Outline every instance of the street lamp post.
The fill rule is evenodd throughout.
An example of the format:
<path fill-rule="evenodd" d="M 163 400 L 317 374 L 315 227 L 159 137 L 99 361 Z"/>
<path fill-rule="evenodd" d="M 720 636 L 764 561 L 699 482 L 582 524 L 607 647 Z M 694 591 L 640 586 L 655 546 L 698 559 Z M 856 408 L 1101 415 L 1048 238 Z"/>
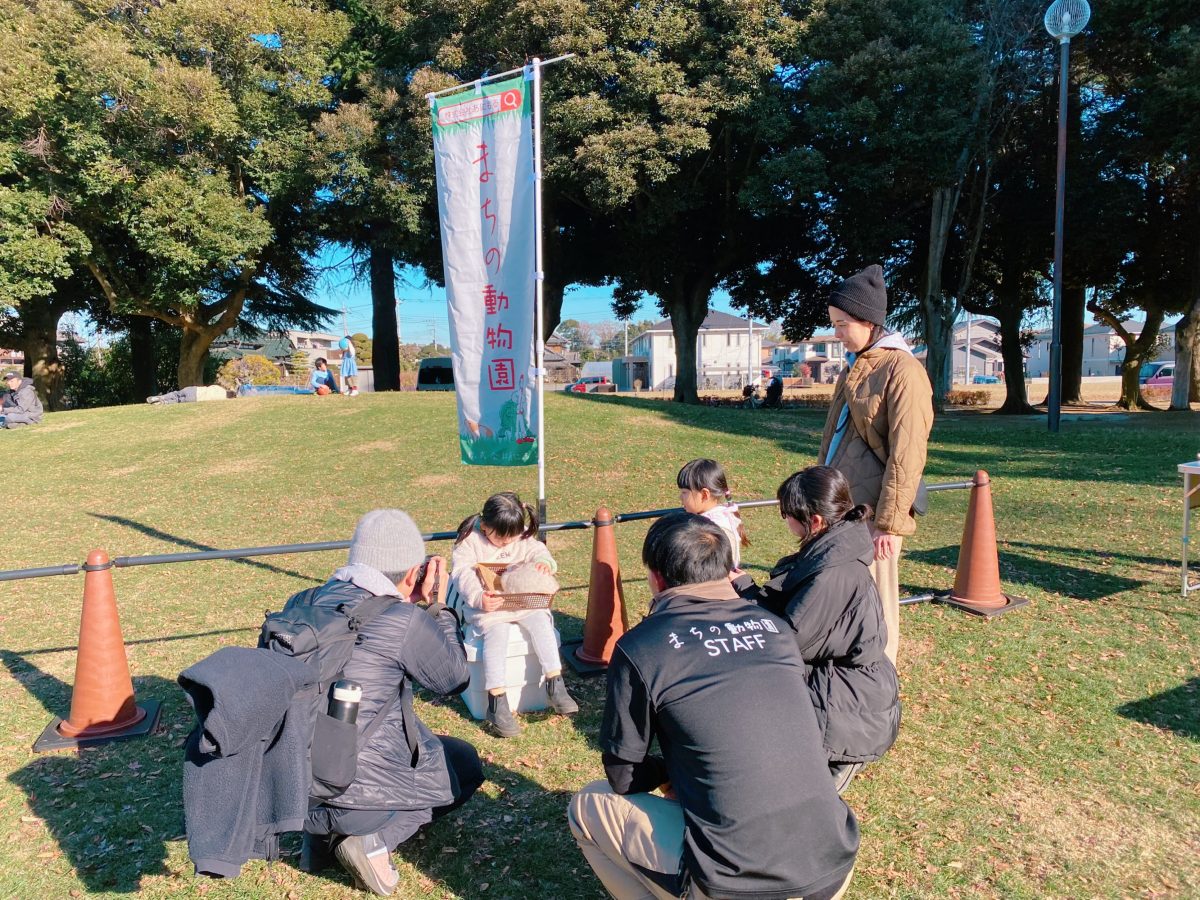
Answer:
<path fill-rule="evenodd" d="M 1049 34 L 1060 42 L 1059 103 L 1054 256 L 1052 337 L 1050 349 L 1049 389 L 1048 398 L 1048 428 L 1053 433 L 1059 432 L 1062 386 L 1062 349 L 1061 345 L 1063 244 L 1066 147 L 1067 96 L 1069 47 L 1070 39 L 1080 33 L 1089 21 L 1091 12 L 1087 0 L 1055 0 L 1045 14 L 1044 23 Z"/>

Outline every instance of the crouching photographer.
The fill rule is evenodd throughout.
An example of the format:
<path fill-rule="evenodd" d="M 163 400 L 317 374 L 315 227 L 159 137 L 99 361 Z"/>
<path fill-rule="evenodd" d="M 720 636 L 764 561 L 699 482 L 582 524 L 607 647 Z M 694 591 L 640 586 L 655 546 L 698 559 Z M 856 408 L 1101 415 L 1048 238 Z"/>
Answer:
<path fill-rule="evenodd" d="M 313 800 L 305 826 L 302 868 L 317 872 L 334 858 L 366 889 L 383 896 L 393 893 L 400 877 L 391 860 L 391 852 L 423 826 L 468 801 L 485 779 L 476 748 L 462 740 L 433 734 L 413 712 L 412 680 L 439 694 L 458 694 L 468 686 L 469 676 L 455 613 L 439 601 L 439 587 L 445 584 L 445 561 L 440 557 L 426 557 L 422 536 L 412 519 L 401 510 L 381 509 L 365 514 L 357 524 L 346 565 L 315 591 L 352 607 L 374 598 L 395 598 L 359 629 L 359 638 L 340 678 L 362 689 L 356 719 L 359 750 L 353 779 L 343 792 L 322 801 Z"/>

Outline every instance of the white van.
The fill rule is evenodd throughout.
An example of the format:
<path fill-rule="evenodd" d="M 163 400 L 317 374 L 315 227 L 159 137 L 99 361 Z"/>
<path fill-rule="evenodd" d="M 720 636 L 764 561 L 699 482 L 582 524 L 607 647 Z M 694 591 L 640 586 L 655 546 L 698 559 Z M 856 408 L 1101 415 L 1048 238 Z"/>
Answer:
<path fill-rule="evenodd" d="M 451 391 L 455 390 L 451 357 L 431 357 L 420 360 L 418 368 L 416 390 L 421 391 Z"/>

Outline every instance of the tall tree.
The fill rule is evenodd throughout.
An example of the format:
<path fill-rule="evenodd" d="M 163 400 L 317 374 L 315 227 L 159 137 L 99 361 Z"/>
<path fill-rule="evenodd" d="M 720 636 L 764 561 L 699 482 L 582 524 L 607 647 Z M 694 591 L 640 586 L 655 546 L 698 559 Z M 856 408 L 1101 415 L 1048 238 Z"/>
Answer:
<path fill-rule="evenodd" d="M 83 262 L 115 313 L 150 316 L 182 331 L 178 377 L 180 385 L 200 383 L 209 343 L 241 318 L 271 326 L 286 323 L 315 327 L 326 312 L 304 298 L 312 278 L 306 261 L 314 246 L 304 213 L 315 191 L 304 152 L 309 123 L 328 102 L 328 58 L 344 33 L 343 19 L 290 0 L 186 0 L 164 5 L 107 8 L 55 2 L 32 5 L 5 0 L 5 15 L 20 24 L 38 51 L 38 62 L 53 88 L 2 120 L 11 142 L 38 148 L 17 161 L 23 178 L 38 183 L 68 211 L 66 220 L 85 235 L 89 244 Z"/>

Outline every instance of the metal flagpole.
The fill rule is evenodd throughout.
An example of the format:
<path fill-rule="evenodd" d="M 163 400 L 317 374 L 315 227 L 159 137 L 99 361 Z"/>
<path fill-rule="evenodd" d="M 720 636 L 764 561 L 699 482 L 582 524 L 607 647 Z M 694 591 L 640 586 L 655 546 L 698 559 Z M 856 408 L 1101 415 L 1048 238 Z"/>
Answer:
<path fill-rule="evenodd" d="M 539 523 L 547 523 L 547 507 L 545 483 L 544 402 L 544 299 L 542 182 L 541 109 L 541 59 L 535 56 L 532 61 L 533 95 L 533 130 L 534 146 L 533 150 L 535 217 L 534 229 L 535 237 L 535 291 L 536 313 L 535 337 L 537 385 L 537 411 L 538 501 Z M 545 532 L 539 536 L 544 540 Z"/>

